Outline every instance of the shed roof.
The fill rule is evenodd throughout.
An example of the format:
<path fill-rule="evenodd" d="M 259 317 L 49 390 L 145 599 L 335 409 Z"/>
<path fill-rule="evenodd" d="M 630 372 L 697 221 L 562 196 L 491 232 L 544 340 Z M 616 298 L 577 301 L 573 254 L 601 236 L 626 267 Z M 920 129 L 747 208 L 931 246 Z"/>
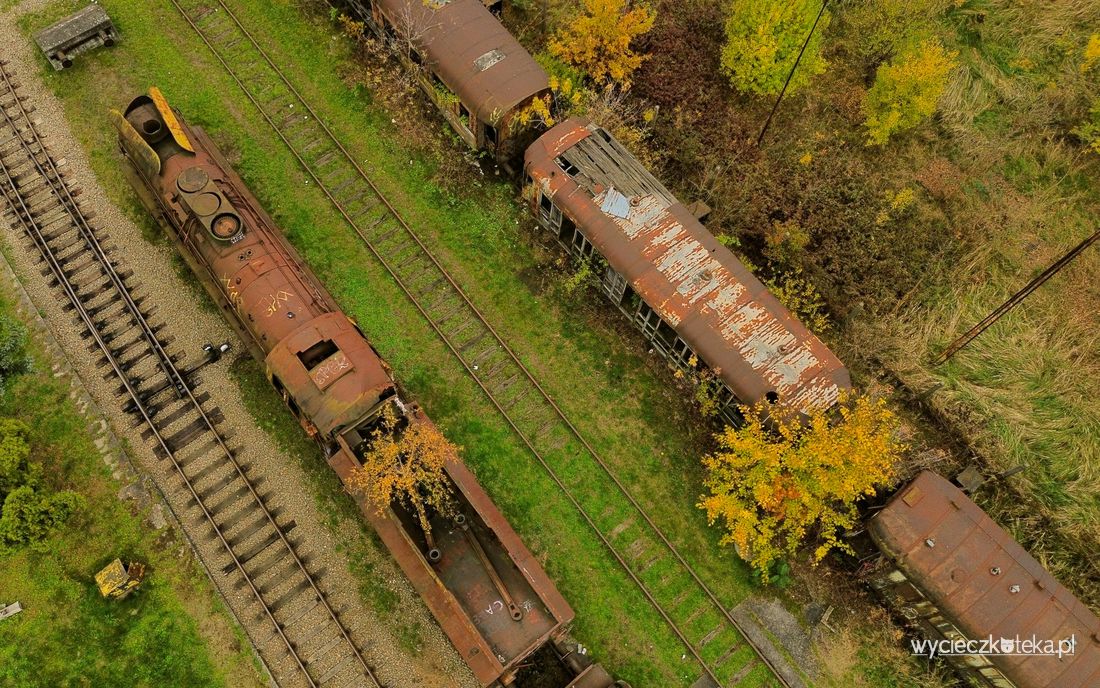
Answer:
<path fill-rule="evenodd" d="M 894 559 L 901 571 L 970 638 L 1062 640 L 1074 636 L 1076 643 L 1075 654 L 1062 657 L 989 656 L 990 660 L 1017 685 L 1038 688 L 1086 688 L 1100 685 L 1100 619 L 1076 598 L 956 486 L 932 471 L 924 471 L 868 522 L 868 531 L 877 544 Z"/>
<path fill-rule="evenodd" d="M 620 143 L 598 126 L 577 118 L 556 125 L 527 150 L 529 170 L 611 264 L 709 366 L 718 369 L 721 377 L 742 402 L 753 404 L 765 400 L 769 392 L 777 393 L 780 403 L 802 412 L 833 405 L 841 389 L 851 387 L 848 371 L 832 352 L 800 322 Z"/>
<path fill-rule="evenodd" d="M 407 34 L 421 51 L 437 74 L 482 121 L 497 122 L 500 116 L 549 88 L 548 77 L 545 71 L 479 0 L 379 0 L 378 5 L 398 32 Z"/>

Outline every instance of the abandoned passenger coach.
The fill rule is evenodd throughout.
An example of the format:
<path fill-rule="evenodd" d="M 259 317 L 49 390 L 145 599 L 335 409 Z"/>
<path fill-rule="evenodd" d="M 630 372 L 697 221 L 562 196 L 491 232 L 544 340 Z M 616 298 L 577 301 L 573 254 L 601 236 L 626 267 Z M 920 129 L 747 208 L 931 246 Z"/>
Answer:
<path fill-rule="evenodd" d="M 616 683 L 604 669 L 574 647 L 566 634 L 574 612 L 456 452 L 448 453 L 444 468 L 455 511 L 445 516 L 431 511 L 431 537 L 399 503 L 381 511 L 354 487 L 352 479 L 373 441 L 383 411 L 389 409 L 397 420 L 394 435 L 414 425 L 430 426 L 432 422 L 418 405 L 404 398 L 389 369 L 354 322 L 343 312 L 303 262 L 206 133 L 182 121 L 156 88 L 112 115 L 130 179 L 145 206 L 164 227 L 187 262 L 266 373 L 292 413 L 322 449 L 329 465 L 357 497 L 360 508 L 483 687 L 512 685 L 537 655 L 558 666 L 566 688 L 609 688 Z M 303 586 L 280 598 L 277 622 L 289 625 L 302 619 L 312 600 Z M 268 547 L 270 542 L 253 551 L 248 561 Z"/>
<path fill-rule="evenodd" d="M 525 190 L 541 228 L 560 241 L 576 258 L 599 261 L 602 292 L 641 330 L 654 349 L 679 369 L 707 366 L 721 383 L 719 405 L 721 414 L 732 423 L 738 420 L 737 404 L 778 403 L 803 413 L 835 404 L 841 391 L 850 387 L 849 373 L 835 355 L 776 299 L 644 166 L 603 128 L 576 117 L 553 127 L 528 148 L 525 161 Z"/>
<path fill-rule="evenodd" d="M 1100 685 L 1100 619 L 1075 597 L 955 485 L 933 472 L 924 471 L 867 522 L 867 531 L 884 556 L 867 576 L 871 586 L 930 641 L 959 641 L 963 654 L 945 657 L 963 675 L 984 688 L 1094 688 Z M 1049 647 L 1027 648 L 1031 640 Z"/>
<path fill-rule="evenodd" d="M 480 0 L 343 0 L 345 4 L 387 42 L 407 68 L 415 74 L 421 87 L 435 103 L 461 138 L 472 148 L 488 150 L 501 164 L 518 159 L 531 134 L 513 126 L 515 115 L 534 100 L 549 95 L 549 76 L 489 10 L 500 3 L 484 3 Z"/>

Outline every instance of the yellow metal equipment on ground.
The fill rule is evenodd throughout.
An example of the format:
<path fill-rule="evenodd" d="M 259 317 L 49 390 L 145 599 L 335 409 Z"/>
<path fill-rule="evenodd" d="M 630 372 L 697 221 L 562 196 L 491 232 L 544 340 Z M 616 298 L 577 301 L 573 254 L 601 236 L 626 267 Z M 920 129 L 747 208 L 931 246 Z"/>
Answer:
<path fill-rule="evenodd" d="M 116 559 L 94 576 L 102 596 L 112 599 L 122 599 L 138 586 L 144 577 L 145 565 L 137 562 L 131 562 L 125 567 L 120 559 Z"/>

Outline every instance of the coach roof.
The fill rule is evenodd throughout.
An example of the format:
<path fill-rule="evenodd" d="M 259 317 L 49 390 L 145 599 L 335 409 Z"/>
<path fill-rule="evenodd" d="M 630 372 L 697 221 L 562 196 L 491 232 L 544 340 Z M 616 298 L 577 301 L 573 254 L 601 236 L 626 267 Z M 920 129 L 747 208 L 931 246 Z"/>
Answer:
<path fill-rule="evenodd" d="M 1016 685 L 1040 688 L 1090 688 L 1100 685 L 1100 619 L 1076 598 L 956 486 L 934 472 L 924 471 L 869 521 L 868 530 L 874 540 L 931 602 L 970 638 L 1036 639 L 1057 641 L 1075 637 L 1075 654 L 1063 657 L 990 656 L 990 660 Z"/>
<path fill-rule="evenodd" d="M 378 5 L 399 34 L 404 34 L 424 55 L 437 74 L 482 121 L 496 123 L 500 117 L 533 96 L 548 89 L 548 76 L 544 70 L 479 0 L 379 0 Z"/>
<path fill-rule="evenodd" d="M 711 368 L 718 369 L 722 379 L 743 403 L 757 403 L 769 398 L 801 412 L 831 406 L 850 384 L 848 371 L 832 352 L 797 320 L 681 203 L 620 144 L 603 129 L 582 119 L 570 119 L 547 132 L 527 150 L 528 167 L 557 205 L 576 223 L 608 262 Z"/>

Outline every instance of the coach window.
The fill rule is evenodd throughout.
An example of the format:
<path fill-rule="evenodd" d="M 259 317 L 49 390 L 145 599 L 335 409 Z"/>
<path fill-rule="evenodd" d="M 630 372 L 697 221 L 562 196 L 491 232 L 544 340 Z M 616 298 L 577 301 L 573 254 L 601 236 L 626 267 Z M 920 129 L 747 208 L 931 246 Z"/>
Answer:
<path fill-rule="evenodd" d="M 681 337 L 677 336 L 670 347 L 670 358 L 678 365 L 682 367 L 688 367 L 688 363 L 695 354 L 690 347 Z"/>
<path fill-rule="evenodd" d="M 572 240 L 571 250 L 579 257 L 583 259 L 591 258 L 595 252 L 593 245 L 588 240 L 579 230 L 574 230 Z"/>
<path fill-rule="evenodd" d="M 575 234 L 580 234 L 576 230 L 575 224 L 571 219 L 559 212 L 551 214 L 551 218 L 556 217 L 559 228 L 559 240 L 568 245 L 573 242 Z"/>
<path fill-rule="evenodd" d="M 498 144 L 497 132 L 496 128 L 486 123 L 483 128 L 484 138 L 487 144 L 494 146 Z"/>
<path fill-rule="evenodd" d="M 621 305 L 624 299 L 626 288 L 626 279 L 609 265 L 606 269 L 603 281 L 603 290 L 610 300 L 616 305 Z"/>
<path fill-rule="evenodd" d="M 468 108 L 460 101 L 459 101 L 457 105 L 459 118 L 464 127 L 472 131 L 472 122 Z"/>

